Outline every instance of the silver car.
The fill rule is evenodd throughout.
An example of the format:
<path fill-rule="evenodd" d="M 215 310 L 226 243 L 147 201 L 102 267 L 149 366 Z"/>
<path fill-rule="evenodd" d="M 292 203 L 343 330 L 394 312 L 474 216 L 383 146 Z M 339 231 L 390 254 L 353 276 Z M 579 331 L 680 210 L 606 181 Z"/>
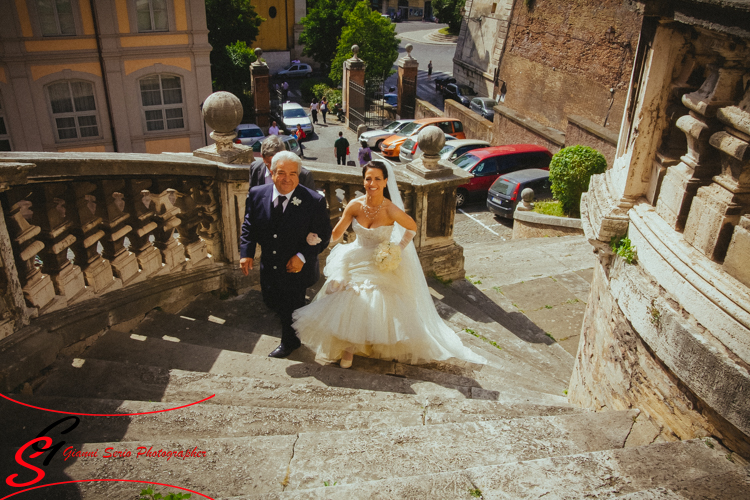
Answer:
<path fill-rule="evenodd" d="M 388 124 L 382 129 L 375 130 L 364 132 L 358 139 L 359 142 L 366 139 L 368 146 L 374 150 L 380 151 L 380 144 L 387 138 L 396 134 L 407 125 L 415 120 L 409 119 L 405 119 L 403 120 L 396 120 Z"/>
<path fill-rule="evenodd" d="M 476 112 L 489 121 L 493 121 L 494 117 L 494 106 L 498 103 L 493 99 L 485 97 L 476 97 L 471 100 L 470 107 L 471 110 Z"/>
<path fill-rule="evenodd" d="M 399 156 L 399 160 L 402 162 L 410 162 L 420 157 L 423 153 L 419 147 L 417 140 L 419 136 L 415 135 L 414 136 L 407 138 L 405 142 L 401 145 Z M 456 141 L 456 138 L 446 133 L 445 136 L 446 145 L 450 142 Z"/>
<path fill-rule="evenodd" d="M 302 106 L 296 103 L 287 102 L 283 104 L 282 111 L 282 124 L 286 133 L 292 133 L 296 130 L 296 126 L 299 124 L 307 137 L 314 133 L 314 128 L 311 120 Z"/>
<path fill-rule="evenodd" d="M 491 145 L 486 141 L 474 139 L 458 139 L 454 141 L 447 142 L 440 153 L 441 159 L 452 161 L 467 152 L 473 150 L 488 147 Z"/>
<path fill-rule="evenodd" d="M 266 137 L 261 128 L 254 124 L 240 124 L 235 130 L 237 135 L 234 141 L 237 144 L 241 144 L 247 146 L 251 146 L 257 142 L 261 142 Z"/>
<path fill-rule="evenodd" d="M 294 63 L 284 69 L 279 71 L 277 74 L 280 77 L 310 77 L 313 72 L 312 68 L 308 64 L 302 63 Z"/>
<path fill-rule="evenodd" d="M 302 152 L 296 138 L 294 136 L 286 135 L 280 135 L 279 137 L 284 144 L 286 150 L 290 151 L 300 156 Z M 257 142 L 252 145 L 253 151 L 255 153 L 257 153 L 256 158 L 260 158 L 261 142 Z"/>

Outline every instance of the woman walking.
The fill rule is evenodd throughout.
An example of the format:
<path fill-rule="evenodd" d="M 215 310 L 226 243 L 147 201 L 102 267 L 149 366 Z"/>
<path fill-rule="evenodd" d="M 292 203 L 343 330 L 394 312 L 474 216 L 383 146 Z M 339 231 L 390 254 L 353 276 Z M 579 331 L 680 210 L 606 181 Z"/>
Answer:
<path fill-rule="evenodd" d="M 319 108 L 322 115 L 323 120 L 324 124 L 327 124 L 326 119 L 326 115 L 329 111 L 328 106 L 328 101 L 326 97 L 322 97 Z"/>
<path fill-rule="evenodd" d="M 313 99 L 313 100 L 310 106 L 311 113 L 312 119 L 312 123 L 314 124 L 318 123 L 317 118 L 318 110 L 318 106 L 317 99 Z"/>

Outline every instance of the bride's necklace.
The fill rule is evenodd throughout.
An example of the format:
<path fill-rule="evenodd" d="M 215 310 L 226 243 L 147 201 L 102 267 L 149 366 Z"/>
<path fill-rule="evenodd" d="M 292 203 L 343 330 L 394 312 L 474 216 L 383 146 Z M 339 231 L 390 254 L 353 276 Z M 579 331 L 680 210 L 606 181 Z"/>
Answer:
<path fill-rule="evenodd" d="M 366 200 L 362 205 L 363 211 L 365 216 L 370 220 L 374 220 L 380 211 L 382 207 L 385 200 L 385 196 L 380 204 L 376 207 L 372 207 L 368 206 Z"/>

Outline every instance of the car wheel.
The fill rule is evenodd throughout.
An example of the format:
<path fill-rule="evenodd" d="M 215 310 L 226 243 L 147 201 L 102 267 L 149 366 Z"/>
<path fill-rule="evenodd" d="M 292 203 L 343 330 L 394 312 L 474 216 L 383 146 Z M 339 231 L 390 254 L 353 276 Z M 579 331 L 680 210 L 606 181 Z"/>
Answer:
<path fill-rule="evenodd" d="M 462 189 L 458 189 L 456 193 L 456 208 L 460 208 L 465 205 L 468 196 L 468 192 Z"/>
<path fill-rule="evenodd" d="M 381 146 L 384 141 L 384 139 L 382 139 L 377 141 L 375 146 L 377 150 L 377 151 L 381 151 Z"/>

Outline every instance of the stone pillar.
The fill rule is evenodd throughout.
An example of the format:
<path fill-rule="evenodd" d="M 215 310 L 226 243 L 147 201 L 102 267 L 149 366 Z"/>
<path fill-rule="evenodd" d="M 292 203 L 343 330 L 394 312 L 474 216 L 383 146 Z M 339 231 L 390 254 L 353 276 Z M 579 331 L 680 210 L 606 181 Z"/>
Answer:
<path fill-rule="evenodd" d="M 234 144 L 233 140 L 236 136 L 235 128 L 241 123 L 243 115 L 243 106 L 237 97 L 230 93 L 221 91 L 210 95 L 204 102 L 202 110 L 203 117 L 206 123 L 213 131 L 210 135 L 216 142 L 193 152 L 194 155 L 208 160 L 231 164 L 250 164 L 254 158 L 252 148 L 239 144 Z"/>
<path fill-rule="evenodd" d="M 686 134 L 688 151 L 682 156 L 680 164 L 669 168 L 663 180 L 656 208 L 658 213 L 672 228 L 681 231 L 685 226 L 693 199 L 700 187 L 710 183 L 712 176 L 719 173 L 719 158 L 716 150 L 709 146 L 710 137 L 720 129 L 721 125 L 715 118 L 718 109 L 735 103 L 738 98 L 738 84 L 745 72 L 740 61 L 732 62 L 733 51 L 731 42 L 716 43 L 713 48 L 718 55 L 729 62 L 723 67 L 711 66 L 709 75 L 699 90 L 682 96 L 682 102 L 689 110 L 689 114 L 682 117 L 677 121 L 677 127 Z"/>
<path fill-rule="evenodd" d="M 101 241 L 103 249 L 102 256 L 110 262 L 115 276 L 122 281 L 123 287 L 144 280 L 146 276 L 139 272 L 139 266 L 136 255 L 128 250 L 124 242 L 126 236 L 134 230 L 129 223 L 132 215 L 126 209 L 125 194 L 125 179 L 101 181 L 100 190 L 102 202 L 98 209 L 104 221 L 102 228 L 105 234 Z"/>
<path fill-rule="evenodd" d="M 158 249 L 151 243 L 150 238 L 159 227 L 155 220 L 156 212 L 155 198 L 149 190 L 152 184 L 151 180 L 132 179 L 127 181 L 127 188 L 126 205 L 128 212 L 135 215 L 130 225 L 134 228 L 128 236 L 131 244 L 130 250 L 135 254 L 144 279 L 161 271 L 162 267 L 162 257 Z"/>
<path fill-rule="evenodd" d="M 456 188 L 465 183 L 472 176 L 460 169 L 453 169 L 451 163 L 440 159 L 439 152 L 445 144 L 445 134 L 437 127 L 429 126 L 422 130 L 418 136 L 418 142 L 424 153 L 422 157 L 407 165 L 406 170 L 414 175 L 415 179 L 412 183 L 414 187 L 413 215 L 418 227 L 414 240 L 425 274 L 434 274 L 444 279 L 460 279 L 464 277 L 464 260 L 462 247 L 454 242 L 452 234 L 456 209 Z"/>
<path fill-rule="evenodd" d="M 398 95 L 398 104 L 397 113 L 401 119 L 411 119 L 415 118 L 414 113 L 416 102 L 416 85 L 404 84 L 404 79 L 416 81 L 419 63 L 411 55 L 413 48 L 412 44 L 407 44 L 405 48 L 408 54 L 398 61 L 398 85 L 397 89 Z"/>
<path fill-rule="evenodd" d="M 268 65 L 261 61 L 262 50 L 256 47 L 255 52 L 257 59 L 250 67 L 251 79 L 251 88 L 253 93 L 255 116 L 256 114 L 256 124 L 264 130 L 270 126 L 270 73 Z"/>
<path fill-rule="evenodd" d="M 721 108 L 717 111 L 717 119 L 725 125 L 724 130 L 717 132 L 710 137 L 709 145 L 718 150 L 721 163 L 721 173 L 713 178 L 713 182 L 708 186 L 699 188 L 691 206 L 684 233 L 684 239 L 706 256 L 717 261 L 723 261 L 735 228 L 738 224 L 742 215 L 750 211 L 750 89 L 748 89 L 743 99 L 738 105 Z M 746 241 L 737 234 L 736 243 L 741 246 L 740 240 Z"/>
<path fill-rule="evenodd" d="M 365 73 L 366 65 L 364 61 L 358 58 L 359 47 L 353 44 L 352 49 L 353 57 L 345 61 L 343 67 L 342 96 L 342 106 L 346 114 L 346 119 L 348 123 L 350 119 L 350 108 L 353 104 L 356 108 L 365 107 L 364 96 L 362 96 L 362 102 L 352 102 L 349 89 L 350 83 L 354 83 L 365 88 Z"/>

